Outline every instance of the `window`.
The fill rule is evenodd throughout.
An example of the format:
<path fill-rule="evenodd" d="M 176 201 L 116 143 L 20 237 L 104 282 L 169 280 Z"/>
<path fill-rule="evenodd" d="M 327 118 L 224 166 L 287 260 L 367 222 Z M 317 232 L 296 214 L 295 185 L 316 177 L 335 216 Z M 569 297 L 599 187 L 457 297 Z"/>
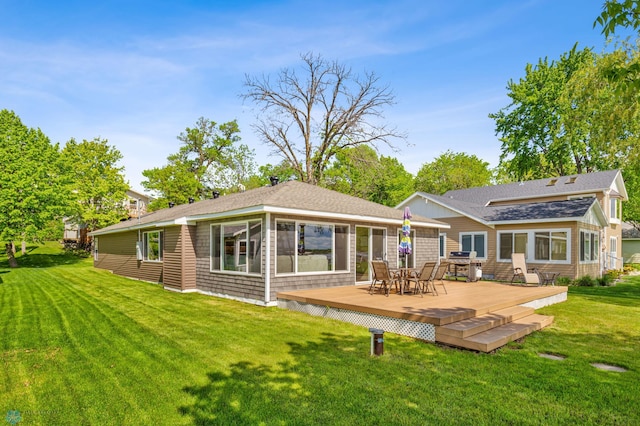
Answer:
<path fill-rule="evenodd" d="M 499 234 L 499 260 L 511 261 L 512 253 L 524 253 L 527 258 L 528 233 L 524 232 L 504 232 Z"/>
<path fill-rule="evenodd" d="M 211 225 L 211 271 L 224 271 L 251 274 L 261 274 L 262 252 L 261 248 L 262 238 L 262 224 L 261 220 L 215 225 Z"/>
<path fill-rule="evenodd" d="M 148 261 L 154 261 L 158 262 L 162 261 L 163 249 L 163 240 L 162 242 L 163 232 L 161 231 L 153 231 L 151 232 L 145 232 L 143 235 L 143 260 Z"/>
<path fill-rule="evenodd" d="M 478 232 L 474 233 L 460 233 L 460 247 L 461 251 L 476 251 L 476 258 L 486 258 L 486 232 Z"/>
<path fill-rule="evenodd" d="M 580 262 L 597 262 L 599 258 L 599 236 L 598 232 L 586 231 L 580 230 Z"/>
<path fill-rule="evenodd" d="M 322 272 L 331 271 L 347 271 L 349 264 L 349 226 L 329 224 L 301 222 L 277 221 L 276 226 L 276 273 L 291 273 Z"/>
<path fill-rule="evenodd" d="M 439 257 L 441 258 L 445 258 L 447 257 L 446 252 L 446 233 L 440 233 L 439 236 Z"/>
<path fill-rule="evenodd" d="M 559 229 L 555 230 L 540 230 L 514 231 L 502 231 L 498 233 L 498 261 L 510 262 L 512 253 L 525 253 L 525 258 L 530 261 L 566 263 L 570 261 L 570 246 L 568 242 L 570 233 L 569 229 Z"/>
<path fill-rule="evenodd" d="M 616 198 L 611 198 L 610 201 L 610 219 L 615 222 L 619 223 L 621 215 L 620 202 L 620 200 Z"/>
<path fill-rule="evenodd" d="M 562 261 L 567 260 L 567 231 L 562 231 L 558 232 L 552 231 L 536 231 L 534 236 L 535 240 L 534 245 L 534 260 L 551 261 Z"/>

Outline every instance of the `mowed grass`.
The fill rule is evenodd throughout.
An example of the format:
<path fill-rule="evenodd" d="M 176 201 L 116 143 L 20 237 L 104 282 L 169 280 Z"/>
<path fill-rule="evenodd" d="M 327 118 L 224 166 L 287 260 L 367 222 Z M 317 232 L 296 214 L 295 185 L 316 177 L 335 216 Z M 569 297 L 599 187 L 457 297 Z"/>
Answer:
<path fill-rule="evenodd" d="M 46 245 L 18 259 L 22 267 L 11 271 L 0 262 L 0 423 L 10 411 L 19 410 L 22 424 L 171 425 L 190 424 L 305 425 L 534 424 L 640 424 L 640 278 L 634 278 L 609 288 L 571 288 L 568 301 L 539 311 L 556 316 L 554 325 L 488 355 L 442 347 L 387 333 L 383 357 L 370 357 L 370 334 L 366 328 L 274 308 L 264 308 L 196 294 L 179 294 L 163 290 L 161 286 L 120 277 L 92 268 L 91 261 L 61 255 L 56 246 Z M 597 370 L 590 363 L 605 363 L 627 368 L 625 373 Z M 540 357 L 539 352 L 566 356 L 562 362 Z"/>

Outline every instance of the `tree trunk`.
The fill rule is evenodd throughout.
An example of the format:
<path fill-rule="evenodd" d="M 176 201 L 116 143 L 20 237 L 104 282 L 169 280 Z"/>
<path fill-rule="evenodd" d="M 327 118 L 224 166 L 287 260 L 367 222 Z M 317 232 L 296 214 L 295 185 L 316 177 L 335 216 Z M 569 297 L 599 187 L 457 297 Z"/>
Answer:
<path fill-rule="evenodd" d="M 25 255 L 27 251 L 26 248 L 26 241 L 22 241 L 21 246 L 21 251 L 22 255 Z"/>
<path fill-rule="evenodd" d="M 14 243 L 7 243 L 5 246 L 8 259 L 9 267 L 12 268 L 17 268 L 18 264 L 14 254 L 14 250 L 15 248 L 13 244 Z"/>

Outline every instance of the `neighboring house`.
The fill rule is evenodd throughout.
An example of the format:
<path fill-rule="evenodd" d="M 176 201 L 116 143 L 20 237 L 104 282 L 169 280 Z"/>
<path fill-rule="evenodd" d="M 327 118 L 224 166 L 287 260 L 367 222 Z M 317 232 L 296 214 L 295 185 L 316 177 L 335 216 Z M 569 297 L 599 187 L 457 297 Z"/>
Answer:
<path fill-rule="evenodd" d="M 128 218 L 136 218 L 147 213 L 147 205 L 154 199 L 152 197 L 132 190 L 126 190 L 126 198 L 121 202 L 126 211 Z M 64 218 L 64 233 L 63 240 L 66 242 L 72 242 L 86 244 L 91 241 L 88 238 L 86 226 L 85 224 L 80 225 L 76 223 L 68 218 Z"/>
<path fill-rule="evenodd" d="M 403 217 L 402 211 L 305 183 L 291 181 L 283 183 L 164 209 L 93 232 L 94 243 L 94 265 L 121 275 L 162 284 L 167 289 L 182 292 L 199 292 L 268 306 L 277 304 L 276 295 L 278 291 L 352 285 L 371 282 L 370 259 L 385 259 L 392 266 L 399 265 L 398 246 Z M 408 260 L 409 267 L 438 258 L 438 230 L 448 228 L 447 224 L 415 215 L 411 222 L 414 251 Z"/>
<path fill-rule="evenodd" d="M 622 175 L 619 170 L 608 171 L 535 180 L 516 183 L 449 191 L 441 196 L 420 192 L 415 193 L 396 207 L 401 208 L 409 206 L 414 213 L 448 223 L 452 229 L 440 234 L 440 257 L 447 257 L 451 251 L 475 251 L 478 259 L 483 262 L 483 276 L 507 281 L 512 278 L 511 253 L 516 252 L 525 253 L 528 268 L 537 268 L 543 272 L 554 272 L 573 279 L 586 275 L 600 276 L 606 269 L 622 269 L 621 228 L 621 202 L 628 199 Z"/>
<path fill-rule="evenodd" d="M 622 225 L 622 256 L 624 260 L 624 263 L 629 263 L 640 264 L 640 231 L 634 227 L 630 223 L 624 222 Z"/>
<path fill-rule="evenodd" d="M 125 207 L 130 218 L 136 218 L 143 215 L 147 214 L 147 208 L 149 204 L 153 199 L 153 198 L 149 196 L 133 190 L 128 190 L 126 193 L 127 199 L 123 201 Z"/>

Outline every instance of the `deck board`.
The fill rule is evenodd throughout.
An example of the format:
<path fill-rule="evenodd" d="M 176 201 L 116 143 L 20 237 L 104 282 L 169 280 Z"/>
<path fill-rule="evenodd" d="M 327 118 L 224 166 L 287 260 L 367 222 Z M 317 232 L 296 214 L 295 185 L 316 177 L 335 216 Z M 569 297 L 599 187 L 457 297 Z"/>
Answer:
<path fill-rule="evenodd" d="M 440 326 L 486 314 L 494 311 L 555 296 L 567 292 L 567 286 L 530 287 L 482 281 L 469 283 L 465 282 L 446 281 L 447 294 L 443 293 L 442 286 L 438 286 L 439 295 L 426 294 L 422 297 L 411 294 L 400 295 L 392 292 L 388 297 L 381 293 L 369 294 L 367 285 L 338 287 L 279 292 L 278 299 L 293 300 L 298 302 L 349 310 L 431 324 Z"/>

